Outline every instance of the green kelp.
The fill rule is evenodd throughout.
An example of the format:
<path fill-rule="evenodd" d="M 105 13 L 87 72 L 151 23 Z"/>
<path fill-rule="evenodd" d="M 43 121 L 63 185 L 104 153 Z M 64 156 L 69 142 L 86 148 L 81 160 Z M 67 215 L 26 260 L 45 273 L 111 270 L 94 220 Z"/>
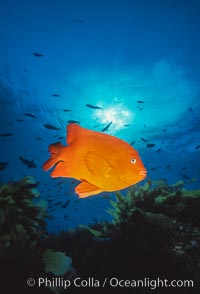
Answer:
<path fill-rule="evenodd" d="M 112 208 L 107 211 L 113 216 L 113 224 L 120 226 L 126 223 L 130 224 L 131 222 L 135 223 L 137 221 L 136 212 L 143 216 L 147 221 L 149 223 L 153 223 L 162 228 L 162 232 L 167 231 L 171 234 L 171 241 L 175 250 L 177 247 L 177 243 L 181 243 L 183 247 L 182 251 L 192 250 L 199 251 L 198 264 L 200 261 L 200 208 L 200 190 L 188 190 L 184 189 L 184 182 L 180 181 L 170 186 L 165 182 L 161 181 L 153 182 L 149 181 L 143 186 L 133 186 L 124 198 L 120 193 L 116 193 L 116 201 L 111 201 Z"/>
<path fill-rule="evenodd" d="M 39 244 L 41 239 L 44 238 L 46 233 L 45 228 L 45 224 L 46 210 L 39 204 L 39 193 L 36 189 L 37 184 L 32 177 L 26 177 L 19 181 L 12 182 L 0 186 L 0 258 L 1 268 L 0 272 L 1 280 L 1 287 L 5 287 L 7 293 L 11 293 L 12 290 L 20 289 L 26 285 L 27 276 L 30 276 L 39 274 L 43 268 L 40 251 L 41 251 Z"/>
<path fill-rule="evenodd" d="M 0 186 L 0 261 L 1 267 L 0 271 L 1 283 L 1 288 L 5 289 L 7 293 L 22 292 L 25 288 L 28 293 L 35 293 L 35 291 L 39 293 L 61 293 L 61 289 L 47 286 L 36 290 L 26 285 L 28 278 L 36 279 L 40 277 L 54 278 L 56 274 L 62 275 L 66 278 L 75 274 L 75 269 L 71 266 L 72 260 L 63 253 L 54 251 L 49 248 L 49 241 L 44 247 L 44 241 L 48 241 L 48 234 L 45 228 L 46 224 L 45 220 L 47 216 L 48 203 L 45 200 L 40 198 L 39 192 L 36 188 L 38 183 L 30 176 L 19 181 L 10 183 Z"/>
<path fill-rule="evenodd" d="M 154 182 L 149 181 L 143 186 L 135 186 L 124 196 L 120 193 L 116 193 L 116 200 L 111 201 L 111 207 L 108 211 L 112 216 L 112 222 L 104 222 L 98 223 L 88 226 L 82 226 L 75 230 L 60 234 L 60 236 L 52 237 L 48 239 L 48 243 L 52 249 L 64 252 L 72 258 L 77 274 L 83 278 L 92 277 L 102 280 L 106 277 L 111 277 L 115 276 L 119 279 L 142 279 L 146 277 L 153 279 L 157 277 L 161 279 L 176 280 L 181 280 L 186 279 L 194 281 L 194 288 L 183 288 L 179 289 L 182 293 L 200 293 L 195 287 L 199 284 L 200 277 L 200 227 L 198 211 L 200 211 L 199 190 L 192 191 L 184 190 L 184 182 L 179 182 L 173 185 L 169 186 L 165 180 Z M 138 293 L 149 293 L 150 289 L 134 289 Z M 165 289 L 165 293 L 173 293 L 170 289 Z M 176 287 L 175 293 L 180 293 Z"/>
<path fill-rule="evenodd" d="M 16 182 L 11 182 L 7 184 L 0 187 L 0 230 L 1 228 L 0 237 L 0 252 L 3 252 L 6 248 L 8 249 L 11 247 L 18 247 L 22 250 L 25 248 L 29 248 L 34 247 L 36 242 L 44 233 L 45 223 L 44 219 L 46 215 L 46 207 L 45 209 L 41 206 L 39 202 L 34 201 L 39 197 L 39 193 L 36 189 L 36 184 L 35 180 L 31 177 L 26 177 L 20 181 Z"/>
<path fill-rule="evenodd" d="M 1 203 L 0 210 L 1 242 L 1 267 L 3 271 L 1 278 L 5 276 L 4 272 L 7 264 L 7 277 L 16 275 L 15 280 L 15 289 L 20 277 L 24 277 L 20 281 L 22 286 L 27 277 L 38 277 L 42 276 L 52 279 L 61 274 L 63 278 L 72 280 L 76 277 L 87 280 L 89 276 L 103 282 L 106 276 L 109 280 L 115 276 L 118 280 L 134 280 L 147 278 L 152 279 L 185 280 L 190 280 L 194 281 L 194 288 L 176 288 L 172 292 L 172 288 L 166 288 L 164 293 L 178 293 L 184 294 L 199 293 L 199 289 L 196 290 L 195 286 L 199 286 L 200 274 L 200 225 L 198 212 L 200 208 L 199 199 L 199 190 L 191 191 L 184 189 L 184 183 L 180 182 L 169 186 L 165 180 L 155 182 L 147 181 L 144 186 L 133 186 L 125 197 L 120 193 L 116 193 L 116 199 L 111 201 L 111 207 L 108 211 L 112 216 L 112 222 L 101 222 L 88 226 L 81 225 L 79 228 L 56 235 L 48 235 L 43 238 L 45 234 L 43 225 L 45 213 L 40 212 L 46 209 L 46 202 L 34 203 L 35 196 L 29 198 L 35 186 L 22 187 L 13 189 L 13 183 L 7 185 L 2 197 L 2 186 L 0 196 Z M 65 293 L 62 288 L 46 288 L 36 289 L 42 293 L 49 293 L 53 290 L 57 293 Z M 130 288 L 134 292 L 143 294 L 151 292 L 149 288 Z M 9 215 L 9 227 L 7 224 L 8 214 L 5 206 L 12 207 L 18 211 L 13 214 Z M 33 221 L 37 220 L 39 224 L 35 230 L 30 229 Z M 113 288 L 106 284 L 106 290 L 101 293 L 111 292 Z M 27 222 L 20 221 L 22 216 L 26 217 Z M 35 240 L 35 245 L 30 246 L 30 240 Z M 113 291 L 122 290 L 119 286 Z M 29 207 L 33 208 L 32 215 Z M 22 197 L 18 196 L 20 190 Z M 70 287 L 70 293 L 74 290 Z M 38 208 L 34 211 L 35 205 Z M 73 267 L 70 265 L 73 260 Z M 87 287 L 81 290 L 88 290 Z M 25 235 L 30 236 L 25 239 Z"/>
<path fill-rule="evenodd" d="M 115 204 L 111 202 L 115 209 L 113 212 L 115 214 L 118 208 L 122 212 L 126 208 L 129 213 L 130 213 L 131 208 L 136 207 L 141 209 L 145 211 L 156 213 L 161 213 L 169 217 L 173 217 L 180 221 L 189 222 L 193 224 L 200 224 L 200 190 L 188 190 L 184 189 L 184 181 L 179 181 L 172 185 L 168 185 L 165 181 L 162 180 L 158 181 L 149 181 L 143 186 L 133 186 L 127 194 L 126 197 L 120 197 L 120 194 L 117 195 L 117 200 Z M 112 209 L 110 212 L 112 213 Z"/>

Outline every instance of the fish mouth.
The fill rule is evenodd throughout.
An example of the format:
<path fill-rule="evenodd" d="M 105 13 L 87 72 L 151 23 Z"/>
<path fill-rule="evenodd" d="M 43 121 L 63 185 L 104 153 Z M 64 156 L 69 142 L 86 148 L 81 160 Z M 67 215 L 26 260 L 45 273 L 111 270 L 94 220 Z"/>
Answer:
<path fill-rule="evenodd" d="M 145 170 L 141 170 L 139 173 L 140 176 L 146 177 L 147 173 L 147 171 Z"/>

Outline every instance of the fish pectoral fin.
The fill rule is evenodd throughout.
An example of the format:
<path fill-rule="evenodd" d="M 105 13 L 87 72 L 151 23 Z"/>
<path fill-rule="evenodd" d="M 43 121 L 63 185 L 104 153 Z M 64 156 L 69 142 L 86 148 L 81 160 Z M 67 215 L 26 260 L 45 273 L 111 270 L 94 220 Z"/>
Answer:
<path fill-rule="evenodd" d="M 109 162 L 100 155 L 94 152 L 88 152 L 85 157 L 85 164 L 87 168 L 91 173 L 92 174 L 96 176 L 101 176 L 106 174 L 111 170 L 111 166 L 110 166 Z"/>
<path fill-rule="evenodd" d="M 76 193 L 78 194 L 80 198 L 84 198 L 90 196 L 98 194 L 102 192 L 103 192 L 100 188 L 84 180 L 75 188 Z"/>

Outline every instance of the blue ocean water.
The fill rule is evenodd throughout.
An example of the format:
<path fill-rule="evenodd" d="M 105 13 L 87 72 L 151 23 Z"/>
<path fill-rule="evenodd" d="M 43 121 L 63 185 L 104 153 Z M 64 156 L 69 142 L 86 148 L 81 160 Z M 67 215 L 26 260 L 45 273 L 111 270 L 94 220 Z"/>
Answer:
<path fill-rule="evenodd" d="M 130 143 L 139 153 L 148 171 L 148 178 L 153 180 L 166 179 L 170 184 L 183 179 L 188 189 L 200 188 L 200 101 L 199 97 L 200 67 L 200 21 L 199 17 L 200 1 L 119 0 L 115 1 L 85 0 L 46 0 L 22 1 L 7 0 L 0 2 L 0 104 L 0 142 L 1 150 L 0 161 L 10 163 L 1 172 L 1 182 L 20 179 L 27 175 L 34 176 L 38 184 L 38 189 L 51 217 L 48 221 L 47 229 L 51 232 L 57 232 L 99 220 L 110 219 L 106 211 L 110 206 L 109 201 L 114 197 L 114 193 L 106 193 L 80 200 L 74 192 L 77 182 L 72 179 L 53 179 L 41 169 L 48 156 L 48 145 L 57 141 L 65 143 L 67 120 L 78 120 L 81 126 L 100 132 L 108 123 L 112 122 L 107 132 Z M 37 167 L 29 168 L 19 159 L 20 156 L 34 163 Z M 85 104 L 98 105 L 104 110 L 88 108 Z M 60 130 L 46 129 L 43 124 L 51 124 Z M 148 148 L 148 143 L 156 145 Z"/>

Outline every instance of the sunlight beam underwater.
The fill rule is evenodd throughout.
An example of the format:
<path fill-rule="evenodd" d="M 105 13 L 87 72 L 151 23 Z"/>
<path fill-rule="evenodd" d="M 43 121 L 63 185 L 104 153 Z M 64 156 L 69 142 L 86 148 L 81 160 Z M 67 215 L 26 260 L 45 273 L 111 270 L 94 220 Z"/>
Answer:
<path fill-rule="evenodd" d="M 107 108 L 105 107 L 101 107 L 104 109 L 102 111 L 98 110 L 95 111 L 94 115 L 94 119 L 98 119 L 98 121 L 102 124 L 107 124 L 108 122 L 112 122 L 112 132 L 114 133 L 124 128 L 124 125 L 129 124 L 131 123 L 135 116 L 135 114 L 124 108 L 123 107 L 122 105 L 113 105 Z"/>

